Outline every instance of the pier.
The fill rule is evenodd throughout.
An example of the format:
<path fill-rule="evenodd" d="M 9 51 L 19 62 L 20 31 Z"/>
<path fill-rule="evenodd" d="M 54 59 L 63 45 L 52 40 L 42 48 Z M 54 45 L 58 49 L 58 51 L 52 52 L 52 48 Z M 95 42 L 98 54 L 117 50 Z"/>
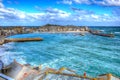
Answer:
<path fill-rule="evenodd" d="M 5 44 L 3 43 L 14 42 L 22 42 L 35 41 L 42 41 L 44 39 L 40 38 L 5 38 L 0 40 L 0 45 Z"/>
<path fill-rule="evenodd" d="M 94 31 L 90 30 L 89 33 L 91 33 L 91 34 L 100 36 L 107 37 L 114 37 L 115 35 L 114 34 L 102 33 L 98 31 Z"/>

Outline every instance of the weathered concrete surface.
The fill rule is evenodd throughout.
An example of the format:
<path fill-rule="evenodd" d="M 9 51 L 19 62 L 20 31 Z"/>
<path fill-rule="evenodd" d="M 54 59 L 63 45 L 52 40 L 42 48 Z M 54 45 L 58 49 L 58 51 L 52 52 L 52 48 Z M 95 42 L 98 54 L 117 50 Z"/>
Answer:
<path fill-rule="evenodd" d="M 0 36 L 0 45 L 4 44 L 4 37 L 2 36 Z"/>
<path fill-rule="evenodd" d="M 15 61 L 11 64 L 11 68 L 6 74 L 6 75 L 16 80 L 120 80 L 120 78 L 116 77 L 111 74 L 107 74 L 99 75 L 98 77 L 94 78 L 85 76 L 86 75 L 81 76 L 74 73 L 75 72 L 68 69 L 63 67 L 64 68 L 61 68 L 58 70 L 51 68 L 47 68 L 43 69 L 40 67 L 39 66 L 40 70 L 36 70 L 35 68 L 31 68 L 33 67 L 29 65 L 22 65 L 18 63 Z"/>
<path fill-rule="evenodd" d="M 4 40 L 0 40 L 0 45 L 4 44 Z"/>
<path fill-rule="evenodd" d="M 4 39 L 0 39 L 0 45 L 5 44 L 3 43 L 14 42 L 21 42 L 34 41 L 42 41 L 44 39 L 40 38 L 6 38 Z"/>
<path fill-rule="evenodd" d="M 11 42 L 20 42 L 33 41 L 42 41 L 44 39 L 40 38 L 5 38 L 4 42 L 6 43 Z"/>

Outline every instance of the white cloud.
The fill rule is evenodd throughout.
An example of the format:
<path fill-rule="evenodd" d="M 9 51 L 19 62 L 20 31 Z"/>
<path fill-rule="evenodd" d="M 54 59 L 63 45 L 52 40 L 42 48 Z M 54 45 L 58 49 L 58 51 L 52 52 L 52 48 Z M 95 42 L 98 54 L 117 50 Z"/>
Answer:
<path fill-rule="evenodd" d="M 58 3 L 70 4 L 68 5 L 70 5 L 74 3 L 81 4 L 95 4 L 105 6 L 120 6 L 120 0 L 63 0 Z"/>
<path fill-rule="evenodd" d="M 1 2 L 0 4 L 0 8 L 4 7 L 4 6 Z"/>
<path fill-rule="evenodd" d="M 25 13 L 21 11 L 11 8 L 0 8 L 0 12 L 1 14 L 0 15 L 4 17 L 6 19 L 21 19 L 25 18 Z"/>
<path fill-rule="evenodd" d="M 0 16 L 0 19 L 4 19 L 4 17 L 2 16 Z"/>
<path fill-rule="evenodd" d="M 72 0 L 75 2 L 81 4 L 90 4 L 90 1 L 88 0 Z"/>
<path fill-rule="evenodd" d="M 86 15 L 84 14 L 93 14 L 94 12 L 93 11 L 85 10 L 73 7 L 71 9 L 75 12 L 82 15 L 82 14 Z"/>
<path fill-rule="evenodd" d="M 64 1 L 60 1 L 57 3 L 62 3 L 71 5 L 71 4 L 75 3 L 80 4 L 90 4 L 90 1 L 88 0 L 62 0 Z"/>
<path fill-rule="evenodd" d="M 0 8 L 3 8 L 5 6 L 2 4 L 2 0 L 0 0 Z"/>
<path fill-rule="evenodd" d="M 42 9 L 42 8 L 36 5 L 35 8 L 36 10 L 41 11 Z"/>
<path fill-rule="evenodd" d="M 27 18 L 32 19 L 32 21 L 38 20 L 42 20 L 45 15 L 45 13 L 26 13 Z"/>
<path fill-rule="evenodd" d="M 71 5 L 72 3 L 72 1 L 70 0 L 63 0 L 62 3 Z"/>
<path fill-rule="evenodd" d="M 74 21 L 79 23 L 79 22 L 83 21 L 88 22 L 86 21 L 91 22 L 112 22 L 117 20 L 118 21 L 120 20 L 116 17 L 113 17 L 107 14 L 99 15 L 98 15 L 94 13 L 92 13 L 89 11 L 79 9 L 79 12 L 76 12 L 73 14 L 70 13 L 62 10 L 60 10 L 56 8 L 48 8 L 41 13 L 27 13 L 11 8 L 1 8 L 0 11 L 0 19 L 4 20 L 5 21 L 7 20 L 12 21 L 10 20 L 24 23 L 28 23 L 37 22 L 49 23 L 54 22 L 52 23 L 61 22 L 66 22 L 71 23 L 69 22 L 74 22 Z"/>
<path fill-rule="evenodd" d="M 113 9 L 112 14 L 115 16 L 120 17 L 120 8 L 115 8 L 117 9 Z"/>
<path fill-rule="evenodd" d="M 57 9 L 58 8 L 47 8 L 45 11 L 48 13 L 58 13 L 62 14 L 67 13 L 65 11 Z"/>
<path fill-rule="evenodd" d="M 22 24 L 23 26 L 24 24 L 29 25 L 33 24 L 35 25 L 39 25 L 41 23 L 52 23 L 56 24 L 57 23 L 72 24 L 72 23 L 75 24 L 74 22 L 78 23 L 85 22 L 90 22 L 88 23 L 97 22 L 116 22 L 114 21 L 120 22 L 120 19 L 119 18 L 115 16 L 111 16 L 107 14 L 99 15 L 94 13 L 94 12 L 86 10 L 74 8 L 71 9 L 75 12 L 73 13 L 68 12 L 55 8 L 48 8 L 44 10 L 42 9 L 41 11 L 43 12 L 35 13 L 28 13 L 12 8 L 1 7 L 0 10 L 0 24 L 3 24 L 4 21 L 5 25 L 8 23 L 10 24 L 8 25 L 15 25 L 13 24 L 20 25 Z M 73 0 L 80 3 L 82 3 L 78 1 L 80 0 Z M 39 8 L 38 6 L 37 8 Z"/>
<path fill-rule="evenodd" d="M 93 15 L 92 13 L 91 17 L 95 19 L 98 19 L 100 17 L 97 15 Z"/>
<path fill-rule="evenodd" d="M 61 21 L 62 20 L 66 20 L 66 18 L 68 18 L 71 14 L 65 11 L 57 9 L 58 8 L 48 8 L 45 10 L 43 11 L 45 12 L 37 13 L 26 13 L 22 11 L 12 8 L 0 8 L 0 18 L 1 20 L 7 22 L 5 21 L 10 21 L 8 22 L 12 21 L 13 23 L 13 21 L 18 22 L 25 22 L 23 23 L 28 22 L 26 23 L 33 22 L 39 22 L 37 21 L 42 22 L 47 22 L 56 20 Z"/>
<path fill-rule="evenodd" d="M 57 9 L 58 8 L 49 8 L 45 10 L 46 14 L 46 16 L 50 17 L 54 18 L 52 17 L 59 18 L 66 18 L 70 16 L 71 14 L 65 11 Z"/>
<path fill-rule="evenodd" d="M 92 23 L 93 22 L 97 22 L 95 23 L 99 22 L 104 23 L 109 22 L 109 23 L 117 21 L 118 22 L 120 22 L 120 21 L 119 17 L 108 15 L 110 14 L 97 14 L 93 12 L 81 9 L 73 8 L 75 11 L 74 15 L 72 15 L 72 18 L 74 18 L 70 20 L 72 20 L 80 22 L 81 21 L 88 22 Z M 76 12 L 76 10 L 77 10 L 77 11 Z"/>
<path fill-rule="evenodd" d="M 101 0 L 103 1 L 92 0 L 94 4 L 96 4 L 106 6 L 120 6 L 120 0 Z"/>

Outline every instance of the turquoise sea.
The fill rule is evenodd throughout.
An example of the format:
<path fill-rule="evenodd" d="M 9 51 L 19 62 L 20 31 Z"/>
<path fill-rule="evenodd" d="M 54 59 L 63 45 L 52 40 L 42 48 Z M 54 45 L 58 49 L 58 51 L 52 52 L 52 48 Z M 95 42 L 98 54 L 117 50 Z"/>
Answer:
<path fill-rule="evenodd" d="M 43 67 L 49 67 L 57 69 L 64 66 L 65 67 L 69 68 L 76 71 L 77 73 L 78 74 L 83 75 L 84 72 L 86 72 L 88 76 L 90 76 L 94 77 L 100 74 L 108 73 L 112 73 L 112 74 L 120 77 L 120 28 L 116 27 L 117 28 L 92 28 L 101 30 L 106 33 L 110 33 L 111 32 L 115 34 L 115 38 L 111 38 L 99 36 L 89 34 L 89 33 L 84 36 L 77 35 L 69 33 L 70 34 L 64 34 L 60 33 L 56 34 L 44 33 L 37 33 L 25 34 L 10 36 L 10 38 L 20 38 L 35 37 L 39 37 L 44 39 L 43 41 L 33 42 L 14 42 L 5 44 L 1 46 L 0 47 L 0 58 L 4 61 L 6 65 L 13 61 L 13 59 L 15 59 L 19 62 L 23 64 L 28 63 L 34 66 L 38 66 L 38 65 L 42 64 Z"/>

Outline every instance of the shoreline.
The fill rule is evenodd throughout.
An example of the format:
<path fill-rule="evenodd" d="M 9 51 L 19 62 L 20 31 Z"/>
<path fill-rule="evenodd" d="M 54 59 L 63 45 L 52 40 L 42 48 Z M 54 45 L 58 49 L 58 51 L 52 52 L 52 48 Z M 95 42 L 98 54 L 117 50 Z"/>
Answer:
<path fill-rule="evenodd" d="M 63 31 L 59 32 L 53 31 L 55 32 L 50 31 L 52 32 L 32 32 L 35 33 L 44 33 L 42 34 L 47 33 L 54 34 L 61 33 L 65 34 L 74 33 L 79 33 L 80 35 L 83 34 L 90 33 L 87 31 Z M 15 36 L 13 35 L 9 35 L 7 36 L 2 36 L 2 40 L 0 37 L 0 45 L 2 45 L 6 43 L 8 43 L 4 41 L 8 39 L 6 38 L 10 36 Z M 27 34 L 31 34 L 29 33 L 24 33 Z M 14 34 L 17 35 L 19 34 Z M 19 35 L 21 35 L 20 33 Z M 35 41 L 34 39 L 33 41 Z M 14 42 L 13 40 L 12 42 Z M 32 40 L 31 39 L 31 41 L 32 41 Z M 16 42 L 17 42 L 17 41 L 16 40 Z"/>
<path fill-rule="evenodd" d="M 68 32 L 67 31 L 67 33 L 68 33 Z M 20 33 L 20 35 L 21 35 L 21 34 Z"/>
<path fill-rule="evenodd" d="M 32 32 L 35 33 L 90 33 L 87 31 L 62 31 L 60 32 Z"/>

